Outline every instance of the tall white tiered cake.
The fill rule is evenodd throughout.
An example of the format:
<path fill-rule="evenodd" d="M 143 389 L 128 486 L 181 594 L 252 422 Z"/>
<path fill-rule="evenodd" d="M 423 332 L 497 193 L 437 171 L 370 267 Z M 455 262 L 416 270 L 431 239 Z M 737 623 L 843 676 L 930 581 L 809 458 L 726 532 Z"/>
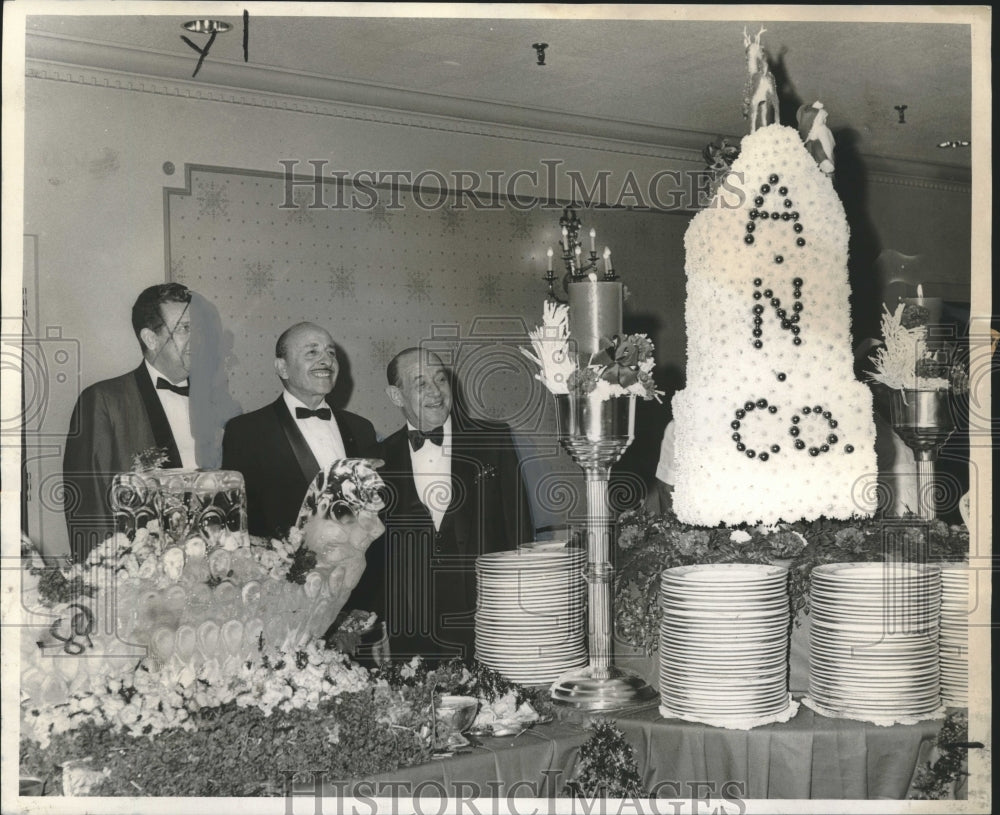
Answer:
<path fill-rule="evenodd" d="M 871 393 L 866 385 L 855 379 L 850 328 L 848 269 L 848 228 L 843 208 L 830 180 L 819 168 L 795 129 L 772 123 L 743 138 L 741 153 L 708 208 L 695 216 L 685 236 L 686 274 L 687 384 L 673 399 L 676 439 L 675 512 L 682 522 L 707 526 L 869 515 L 874 510 L 876 467 Z"/>

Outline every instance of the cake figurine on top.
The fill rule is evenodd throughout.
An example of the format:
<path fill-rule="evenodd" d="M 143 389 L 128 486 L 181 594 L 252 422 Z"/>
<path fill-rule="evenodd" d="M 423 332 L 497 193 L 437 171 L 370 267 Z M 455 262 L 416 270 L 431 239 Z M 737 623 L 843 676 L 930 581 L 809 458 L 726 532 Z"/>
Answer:
<path fill-rule="evenodd" d="M 805 130 L 819 148 L 811 153 L 796 129 L 756 118 L 776 116 L 777 105 L 754 106 L 753 132 L 743 138 L 739 156 L 708 207 L 694 217 L 685 235 L 686 277 L 687 383 L 673 398 L 676 442 L 675 510 L 680 521 L 705 526 L 765 523 L 871 515 L 877 502 L 872 394 L 855 376 L 851 342 L 848 271 L 848 226 L 842 205 L 820 160 L 832 159 L 832 140 L 818 114 L 826 111 L 817 103 L 806 112 L 813 121 Z M 767 84 L 758 59 L 752 82 Z M 759 37 L 747 47 L 760 50 Z"/>

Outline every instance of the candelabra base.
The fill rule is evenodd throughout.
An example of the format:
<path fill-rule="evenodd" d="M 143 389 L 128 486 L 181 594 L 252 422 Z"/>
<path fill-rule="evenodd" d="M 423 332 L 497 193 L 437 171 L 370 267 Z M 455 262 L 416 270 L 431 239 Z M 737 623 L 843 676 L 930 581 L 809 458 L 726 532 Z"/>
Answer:
<path fill-rule="evenodd" d="M 616 710 L 637 705 L 651 700 L 657 696 L 656 690 L 650 686 L 639 676 L 615 667 L 610 668 L 611 677 L 607 678 L 593 678 L 593 668 L 588 668 L 564 675 L 552 686 L 551 695 L 554 702 L 581 710 Z"/>

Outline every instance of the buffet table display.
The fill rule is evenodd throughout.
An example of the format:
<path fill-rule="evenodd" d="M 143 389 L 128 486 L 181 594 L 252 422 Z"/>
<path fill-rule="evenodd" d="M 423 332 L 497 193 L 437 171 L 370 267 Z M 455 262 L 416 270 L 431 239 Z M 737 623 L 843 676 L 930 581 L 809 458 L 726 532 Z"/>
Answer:
<path fill-rule="evenodd" d="M 782 567 L 729 564 L 674 567 L 661 574 L 660 683 L 660 713 L 664 716 L 740 730 L 791 718 L 797 709 L 788 692 L 788 636 L 790 612 L 787 592 L 788 572 Z"/>
<path fill-rule="evenodd" d="M 969 671 L 969 620 L 970 578 L 973 574 L 965 564 L 949 564 L 941 568 L 941 603 L 939 645 L 939 655 L 941 699 L 945 705 L 967 706 Z"/>
<path fill-rule="evenodd" d="M 824 717 L 802 706 L 791 720 L 748 730 L 733 730 L 660 717 L 655 706 L 606 718 L 623 732 L 636 760 L 643 797 L 690 799 L 695 779 L 717 799 L 899 799 L 905 798 L 925 771 L 942 724 L 942 719 L 885 728 L 854 721 Z M 469 796 L 474 789 L 487 798 L 527 797 L 550 798 L 575 794 L 567 784 L 579 775 L 582 748 L 594 733 L 581 725 L 558 721 L 536 726 L 515 738 L 482 738 L 462 752 L 440 760 L 365 777 L 362 782 L 343 784 L 329 777 L 323 791 L 330 796 L 339 790 L 373 796 L 380 790 L 385 797 L 403 790 L 418 797 Z M 299 795 L 315 795 L 314 778 L 306 777 L 294 787 Z"/>
<path fill-rule="evenodd" d="M 821 713 L 885 724 L 911 722 L 937 714 L 940 706 L 939 666 L 940 568 L 895 562 L 878 564 L 830 564 L 814 568 L 811 577 L 810 695 L 804 703 Z"/>
<path fill-rule="evenodd" d="M 549 684 L 565 672 L 585 665 L 587 661 L 583 570 L 585 551 L 574 548 L 537 550 L 525 549 L 481 555 L 476 562 L 478 605 L 475 615 L 476 658 L 517 683 L 528 685 Z"/>

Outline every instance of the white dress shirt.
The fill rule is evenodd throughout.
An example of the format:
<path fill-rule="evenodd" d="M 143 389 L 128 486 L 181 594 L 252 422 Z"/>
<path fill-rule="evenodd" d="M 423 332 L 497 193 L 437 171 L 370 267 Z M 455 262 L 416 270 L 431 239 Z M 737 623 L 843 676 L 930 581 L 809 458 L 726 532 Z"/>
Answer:
<path fill-rule="evenodd" d="M 451 421 L 449 416 L 443 426 L 443 443 L 440 447 L 426 439 L 421 448 L 415 451 L 408 441 L 415 485 L 419 499 L 430 512 L 436 530 L 439 531 L 446 511 L 452 500 L 451 465 Z M 408 431 L 416 429 L 408 421 L 407 426 Z"/>
<path fill-rule="evenodd" d="M 331 416 L 331 420 L 323 420 L 317 417 L 300 419 L 296 417 L 296 407 L 312 409 L 285 389 L 283 393 L 286 405 L 321 469 L 324 473 L 333 462 L 347 457 L 341 433 L 335 417 Z M 330 408 L 325 400 L 318 408 Z"/>
<path fill-rule="evenodd" d="M 145 363 L 160 402 L 162 406 L 181 459 L 181 466 L 187 469 L 193 469 L 197 467 L 195 442 L 192 434 L 189 407 L 189 398 L 169 390 L 156 388 L 157 378 L 169 379 L 146 360 Z M 188 379 L 181 382 L 171 384 L 182 386 L 189 385 Z"/>
<path fill-rule="evenodd" d="M 675 442 L 675 425 L 672 419 L 666 427 L 662 441 L 660 455 L 656 471 L 656 479 L 673 487 L 676 469 Z"/>

